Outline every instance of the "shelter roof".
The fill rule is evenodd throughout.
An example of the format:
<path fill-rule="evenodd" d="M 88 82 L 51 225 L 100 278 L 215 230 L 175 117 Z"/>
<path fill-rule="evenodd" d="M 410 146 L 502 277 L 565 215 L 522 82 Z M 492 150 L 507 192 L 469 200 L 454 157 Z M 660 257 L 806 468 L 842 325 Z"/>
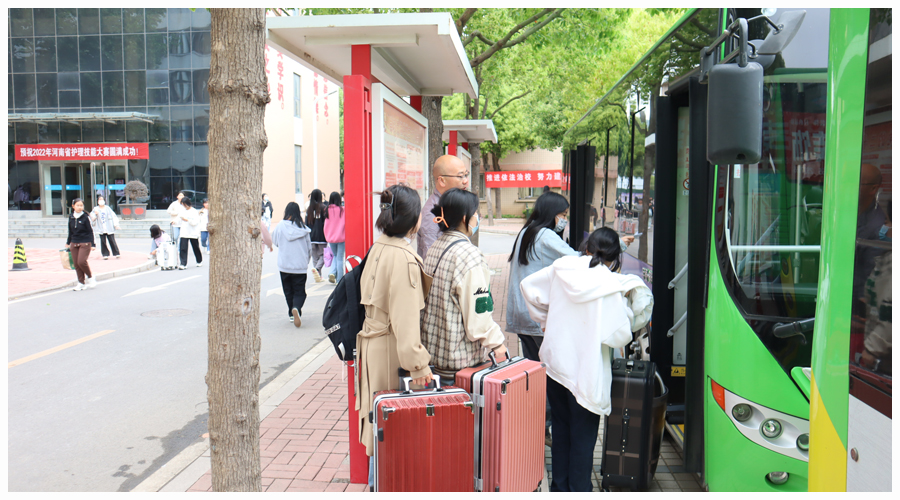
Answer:
<path fill-rule="evenodd" d="M 442 139 L 449 142 L 449 131 L 458 131 L 458 142 L 480 143 L 481 142 L 497 142 L 497 135 L 492 120 L 443 120 L 443 132 Z"/>
<path fill-rule="evenodd" d="M 351 45 L 371 45 L 372 76 L 400 96 L 448 96 L 454 93 L 467 93 L 473 98 L 477 97 L 478 86 L 451 15 L 446 12 L 434 13 L 370 14 L 344 15 L 267 17 L 267 39 L 271 46 L 342 87 L 344 76 L 351 74 Z"/>

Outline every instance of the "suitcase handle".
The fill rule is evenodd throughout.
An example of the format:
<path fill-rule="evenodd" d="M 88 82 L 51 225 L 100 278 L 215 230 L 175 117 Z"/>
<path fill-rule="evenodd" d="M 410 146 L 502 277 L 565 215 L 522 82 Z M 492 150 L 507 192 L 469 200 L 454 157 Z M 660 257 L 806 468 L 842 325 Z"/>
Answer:
<path fill-rule="evenodd" d="M 505 363 L 509 363 L 511 359 L 508 352 L 506 354 L 506 360 L 503 361 L 498 363 L 496 359 L 496 355 L 493 351 L 489 351 L 488 355 L 492 364 L 491 369 L 495 368 L 499 366 L 500 364 Z"/>
<path fill-rule="evenodd" d="M 408 394 L 412 393 L 412 389 L 411 391 L 410 386 L 413 377 L 405 376 L 401 378 L 404 385 L 404 389 L 403 393 Z M 440 387 L 440 376 L 432 374 L 433 380 L 436 391 L 441 391 L 445 390 Z M 428 389 L 428 387 L 425 388 Z"/>

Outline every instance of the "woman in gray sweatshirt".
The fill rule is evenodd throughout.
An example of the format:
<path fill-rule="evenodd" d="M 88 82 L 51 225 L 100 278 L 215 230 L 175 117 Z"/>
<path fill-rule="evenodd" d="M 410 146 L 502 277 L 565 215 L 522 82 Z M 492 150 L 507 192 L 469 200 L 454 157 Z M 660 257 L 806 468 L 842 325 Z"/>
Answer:
<path fill-rule="evenodd" d="M 301 325 L 301 312 L 307 296 L 305 289 L 311 248 L 310 229 L 304 224 L 299 205 L 295 202 L 289 202 L 285 209 L 283 220 L 277 224 L 271 236 L 273 244 L 279 249 L 277 263 L 288 308 L 289 318 L 298 329 Z"/>

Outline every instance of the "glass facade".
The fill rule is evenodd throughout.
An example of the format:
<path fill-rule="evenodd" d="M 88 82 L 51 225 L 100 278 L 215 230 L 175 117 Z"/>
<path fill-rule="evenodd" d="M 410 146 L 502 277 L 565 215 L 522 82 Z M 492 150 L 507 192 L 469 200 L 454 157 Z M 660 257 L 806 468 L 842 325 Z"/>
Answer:
<path fill-rule="evenodd" d="M 140 112 L 159 117 L 152 124 L 138 121 L 95 121 L 77 122 L 16 123 L 8 129 L 9 209 L 39 210 L 41 193 L 38 161 L 15 161 L 14 144 L 57 143 L 150 142 L 150 159 L 128 161 L 128 178 L 142 180 L 150 189 L 149 209 L 165 209 L 179 190 L 185 190 L 196 200 L 206 197 L 208 174 L 208 154 L 209 96 L 206 89 L 210 60 L 210 15 L 207 9 L 64 8 L 54 9 L 9 9 L 8 68 L 8 113 L 65 113 Z"/>

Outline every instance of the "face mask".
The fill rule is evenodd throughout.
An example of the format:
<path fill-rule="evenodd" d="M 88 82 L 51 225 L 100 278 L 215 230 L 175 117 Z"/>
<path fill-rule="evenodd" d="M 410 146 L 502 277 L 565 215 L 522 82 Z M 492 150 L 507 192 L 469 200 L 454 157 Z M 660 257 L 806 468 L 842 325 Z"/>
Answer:
<path fill-rule="evenodd" d="M 478 217 L 477 220 L 475 228 L 471 230 L 471 234 L 473 235 L 477 232 L 480 225 L 480 217 Z"/>
<path fill-rule="evenodd" d="M 98 205 L 102 207 L 103 206 L 105 205 L 105 201 L 103 200 L 98 200 Z"/>
<path fill-rule="evenodd" d="M 883 241 L 891 241 L 891 238 L 888 237 L 887 234 L 891 229 L 891 227 L 884 225 L 883 225 L 879 231 L 879 239 Z"/>
<path fill-rule="evenodd" d="M 75 217 L 80 217 L 83 212 L 83 210 L 76 210 L 73 212 Z"/>
<path fill-rule="evenodd" d="M 562 219 L 561 217 L 557 223 L 554 229 L 554 231 L 558 233 L 562 233 L 563 232 L 567 225 L 567 219 Z"/>

